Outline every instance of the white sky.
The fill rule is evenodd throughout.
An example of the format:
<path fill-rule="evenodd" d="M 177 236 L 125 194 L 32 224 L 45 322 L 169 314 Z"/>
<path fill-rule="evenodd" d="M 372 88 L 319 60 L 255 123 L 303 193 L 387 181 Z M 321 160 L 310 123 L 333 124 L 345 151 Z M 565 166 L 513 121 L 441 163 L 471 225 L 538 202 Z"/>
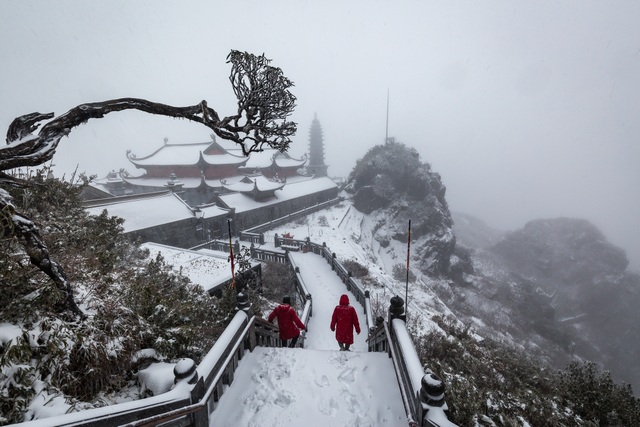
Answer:
<path fill-rule="evenodd" d="M 387 88 L 390 92 L 389 134 L 412 147 L 442 175 L 451 209 L 471 213 L 500 229 L 514 229 L 535 218 L 565 216 L 586 218 L 598 225 L 612 242 L 627 249 L 636 269 L 640 269 L 640 167 L 640 25 L 640 5 L 637 1 L 519 2 L 490 0 L 486 2 L 434 1 L 269 1 L 210 2 L 206 1 L 59 1 L 3 0 L 0 4 L 0 128 L 4 131 L 15 117 L 35 111 L 62 113 L 80 103 L 130 96 L 176 105 L 192 105 L 204 99 L 223 116 L 234 113 L 235 101 L 228 81 L 229 67 L 224 61 L 230 49 L 264 53 L 294 81 L 298 107 L 292 118 L 300 127 L 290 153 L 300 155 L 308 150 L 308 130 L 315 112 L 323 126 L 330 175 L 346 175 L 369 147 L 384 142 Z M 60 174 L 76 168 L 103 176 L 110 170 L 124 167 L 134 172 L 124 154 L 128 148 L 140 156 L 152 153 L 167 136 L 171 142 L 198 142 L 207 139 L 210 132 L 193 124 L 126 111 L 82 126 L 64 140 L 54 161 Z"/>

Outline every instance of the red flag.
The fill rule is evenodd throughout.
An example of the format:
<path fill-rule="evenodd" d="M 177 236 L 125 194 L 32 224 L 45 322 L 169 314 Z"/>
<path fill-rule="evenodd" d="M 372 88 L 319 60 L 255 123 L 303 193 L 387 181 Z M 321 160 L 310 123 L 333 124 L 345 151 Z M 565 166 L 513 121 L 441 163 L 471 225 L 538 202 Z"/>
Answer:
<path fill-rule="evenodd" d="M 231 269 L 232 276 L 231 287 L 234 288 L 235 286 L 234 258 L 232 241 L 231 230 L 231 221 L 229 218 L 228 221 L 229 244 L 230 255 Z"/>
<path fill-rule="evenodd" d="M 409 220 L 408 230 L 407 255 L 406 274 L 405 297 L 405 315 L 407 315 L 408 311 L 408 285 L 409 281 L 410 261 L 410 253 L 411 231 L 411 220 Z"/>

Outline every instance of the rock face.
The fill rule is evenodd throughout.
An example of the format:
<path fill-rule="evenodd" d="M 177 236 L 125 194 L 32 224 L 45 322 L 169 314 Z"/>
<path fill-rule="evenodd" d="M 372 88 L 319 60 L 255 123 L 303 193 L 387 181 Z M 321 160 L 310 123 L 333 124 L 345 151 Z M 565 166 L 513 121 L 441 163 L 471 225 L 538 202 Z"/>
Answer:
<path fill-rule="evenodd" d="M 359 160 L 351 173 L 345 190 L 353 194 L 354 207 L 360 211 L 368 214 L 375 211 L 378 217 L 387 218 L 380 223 L 379 231 L 373 236 L 383 246 L 387 245 L 390 238 L 402 242 L 407 242 L 407 227 L 410 219 L 412 222 L 412 241 L 417 241 L 414 254 L 421 272 L 431 275 L 446 275 L 450 273 L 450 260 L 455 248 L 455 237 L 452 230 L 453 221 L 445 197 L 446 189 L 441 181 L 440 175 L 432 171 L 429 163 L 422 163 L 416 150 L 394 141 L 390 141 L 385 144 L 374 147 Z"/>

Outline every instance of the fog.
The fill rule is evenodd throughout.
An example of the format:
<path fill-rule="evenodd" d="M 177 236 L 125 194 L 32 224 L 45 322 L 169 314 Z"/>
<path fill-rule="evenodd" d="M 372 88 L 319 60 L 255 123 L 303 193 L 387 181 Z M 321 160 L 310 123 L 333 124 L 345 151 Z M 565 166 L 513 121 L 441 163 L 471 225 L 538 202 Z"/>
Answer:
<path fill-rule="evenodd" d="M 2 0 L 0 6 L 0 128 L 4 133 L 14 117 L 36 111 L 60 114 L 81 103 L 123 97 L 138 97 L 178 106 L 193 105 L 204 99 L 223 116 L 235 113 L 235 99 L 228 80 L 230 66 L 224 62 L 231 48 L 268 56 L 294 82 L 298 105 L 291 119 L 300 125 L 290 152 L 299 157 L 308 150 L 308 129 L 316 112 L 324 130 L 326 162 L 331 176 L 345 176 L 370 147 L 384 142 L 387 92 L 389 96 L 389 135 L 419 151 L 421 158 L 442 175 L 451 209 L 476 215 L 489 225 L 504 230 L 517 229 L 531 219 L 564 216 L 587 218 L 600 228 L 611 242 L 626 249 L 635 270 L 640 269 L 640 71 L 640 3 L 636 1 L 525 2 L 499 1 L 474 2 L 438 1 L 237 1 L 224 3 L 208 1 L 60 1 Z M 126 111 L 87 123 L 63 139 L 54 160 L 56 175 L 69 174 L 76 169 L 103 177 L 110 170 L 124 168 L 138 174 L 126 158 L 126 150 L 145 156 L 161 146 L 165 137 L 175 144 L 209 140 L 210 130 L 187 122 Z"/>

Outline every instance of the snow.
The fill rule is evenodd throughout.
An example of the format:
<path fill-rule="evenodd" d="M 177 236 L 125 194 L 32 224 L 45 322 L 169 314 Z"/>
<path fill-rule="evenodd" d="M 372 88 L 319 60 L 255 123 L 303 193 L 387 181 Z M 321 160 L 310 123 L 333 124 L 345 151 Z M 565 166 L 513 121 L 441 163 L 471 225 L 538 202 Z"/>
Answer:
<path fill-rule="evenodd" d="M 234 382 L 220 400 L 210 419 L 210 427 L 290 426 L 303 424 L 307 427 L 356 426 L 390 426 L 407 425 L 407 420 L 397 388 L 397 383 L 390 360 L 385 353 L 347 352 L 298 349 L 263 348 L 259 347 L 240 361 Z"/>
<path fill-rule="evenodd" d="M 199 285 L 207 292 L 231 279 L 231 267 L 228 261 L 229 253 L 205 249 L 195 251 L 182 249 L 154 243 L 145 243 L 140 246 L 150 250 L 150 257 L 154 259 L 159 252 L 166 262 L 172 266 L 176 272 L 181 270 L 183 275 L 189 278 L 192 283 Z M 258 262 L 252 262 L 252 266 L 258 265 Z"/>
<path fill-rule="evenodd" d="M 138 381 L 140 382 L 143 394 L 147 390 L 151 391 L 154 396 L 157 396 L 170 390 L 174 382 L 174 375 L 173 370 L 176 364 L 163 362 L 150 364 L 152 365 L 138 372 Z"/>
<path fill-rule="evenodd" d="M 407 420 L 392 362 L 387 353 L 367 353 L 366 318 L 363 308 L 340 280 L 325 259 L 313 253 L 291 252 L 294 262 L 299 266 L 301 275 L 312 296 L 313 314 L 309 321 L 304 348 L 288 349 L 258 347 L 244 355 L 234 375 L 234 381 L 226 389 L 211 416 L 211 426 L 273 426 L 303 424 L 307 427 L 320 426 L 388 426 L 407 425 Z M 306 223 L 290 223 L 268 233 L 267 239 L 272 241 L 274 233 L 292 232 L 298 240 L 309 236 L 313 242 L 323 242 L 343 260 L 354 259 L 367 266 L 371 275 L 379 280 L 380 286 L 369 285 L 376 311 L 373 316 L 384 314 L 384 304 L 394 295 L 404 296 L 404 283 L 397 282 L 386 273 L 388 266 L 406 257 L 406 246 L 382 249 L 367 237 L 367 230 L 373 227 L 368 218 L 352 209 L 350 203 L 346 202 L 329 210 L 320 211 L 308 217 Z M 329 327 L 332 313 L 342 294 L 347 294 L 359 317 L 362 333 L 354 336 L 354 343 L 350 352 L 341 352 Z M 210 371 L 237 331 L 246 327 L 248 316 L 242 311 L 236 313 L 230 324 L 197 368 L 199 376 Z M 143 386 L 157 394 L 170 387 L 174 379 L 173 364 L 161 363 L 152 365 L 139 373 Z M 202 284 L 207 275 L 211 278 L 213 269 L 204 274 L 191 266 L 205 255 L 195 251 L 180 251 L 180 254 L 163 253 L 168 262 L 183 268 L 183 272 L 196 283 Z M 431 294 L 424 283 L 419 284 L 425 287 L 414 293 L 423 296 L 412 301 L 410 307 L 426 327 L 435 327 L 429 319 L 438 309 L 439 300 Z M 66 412 L 69 408 L 64 400 L 43 396 L 31 409 L 41 415 Z M 121 403 L 117 409 L 138 407 L 156 401 L 167 401 L 189 391 L 175 388 L 168 392 L 140 401 Z M 444 426 L 451 426 L 441 408 L 430 408 L 428 417 Z M 409 368 L 414 384 L 419 384 L 424 372 L 418 361 L 409 361 Z M 4 324 L 0 326 L 0 339 L 13 340 L 20 332 L 12 325 Z M 92 416 L 117 410 L 114 406 L 92 410 Z M 28 423 L 24 427 L 52 425 L 45 419 Z M 82 420 L 82 413 L 73 413 L 62 416 L 67 420 Z M 225 252 L 221 269 L 228 275 L 228 265 Z M 403 348 L 413 346 L 409 338 L 404 337 Z M 312 183 L 300 182 L 300 189 Z M 154 251 L 163 245 L 150 245 Z"/>
<path fill-rule="evenodd" d="M 210 419 L 210 426 L 271 426 L 296 425 L 302 421 L 307 427 L 320 426 L 388 426 L 407 425 L 407 419 L 391 360 L 386 353 L 367 353 L 366 324 L 363 306 L 355 302 L 355 296 L 348 291 L 327 262 L 321 256 L 311 253 L 291 253 L 295 263 L 300 267 L 300 273 L 312 296 L 313 314 L 309 321 L 304 349 L 257 348 L 241 360 L 233 383 L 220 400 Z M 341 294 L 347 294 L 358 315 L 362 333 L 354 336 L 354 343 L 349 352 L 341 352 L 330 328 L 331 316 Z"/>
<path fill-rule="evenodd" d="M 153 197 L 134 198 L 126 201 L 118 200 L 117 203 L 106 201 L 103 203 L 89 207 L 85 210 L 91 215 L 99 215 L 106 209 L 109 216 L 117 216 L 126 220 L 123 225 L 124 233 L 144 229 L 163 224 L 166 224 L 194 217 L 192 210 L 180 200 L 177 196 L 170 192 L 166 192 Z"/>
<path fill-rule="evenodd" d="M 13 341 L 13 340 L 22 335 L 22 329 L 16 325 L 8 323 L 0 323 L 0 346 L 2 346 Z"/>

